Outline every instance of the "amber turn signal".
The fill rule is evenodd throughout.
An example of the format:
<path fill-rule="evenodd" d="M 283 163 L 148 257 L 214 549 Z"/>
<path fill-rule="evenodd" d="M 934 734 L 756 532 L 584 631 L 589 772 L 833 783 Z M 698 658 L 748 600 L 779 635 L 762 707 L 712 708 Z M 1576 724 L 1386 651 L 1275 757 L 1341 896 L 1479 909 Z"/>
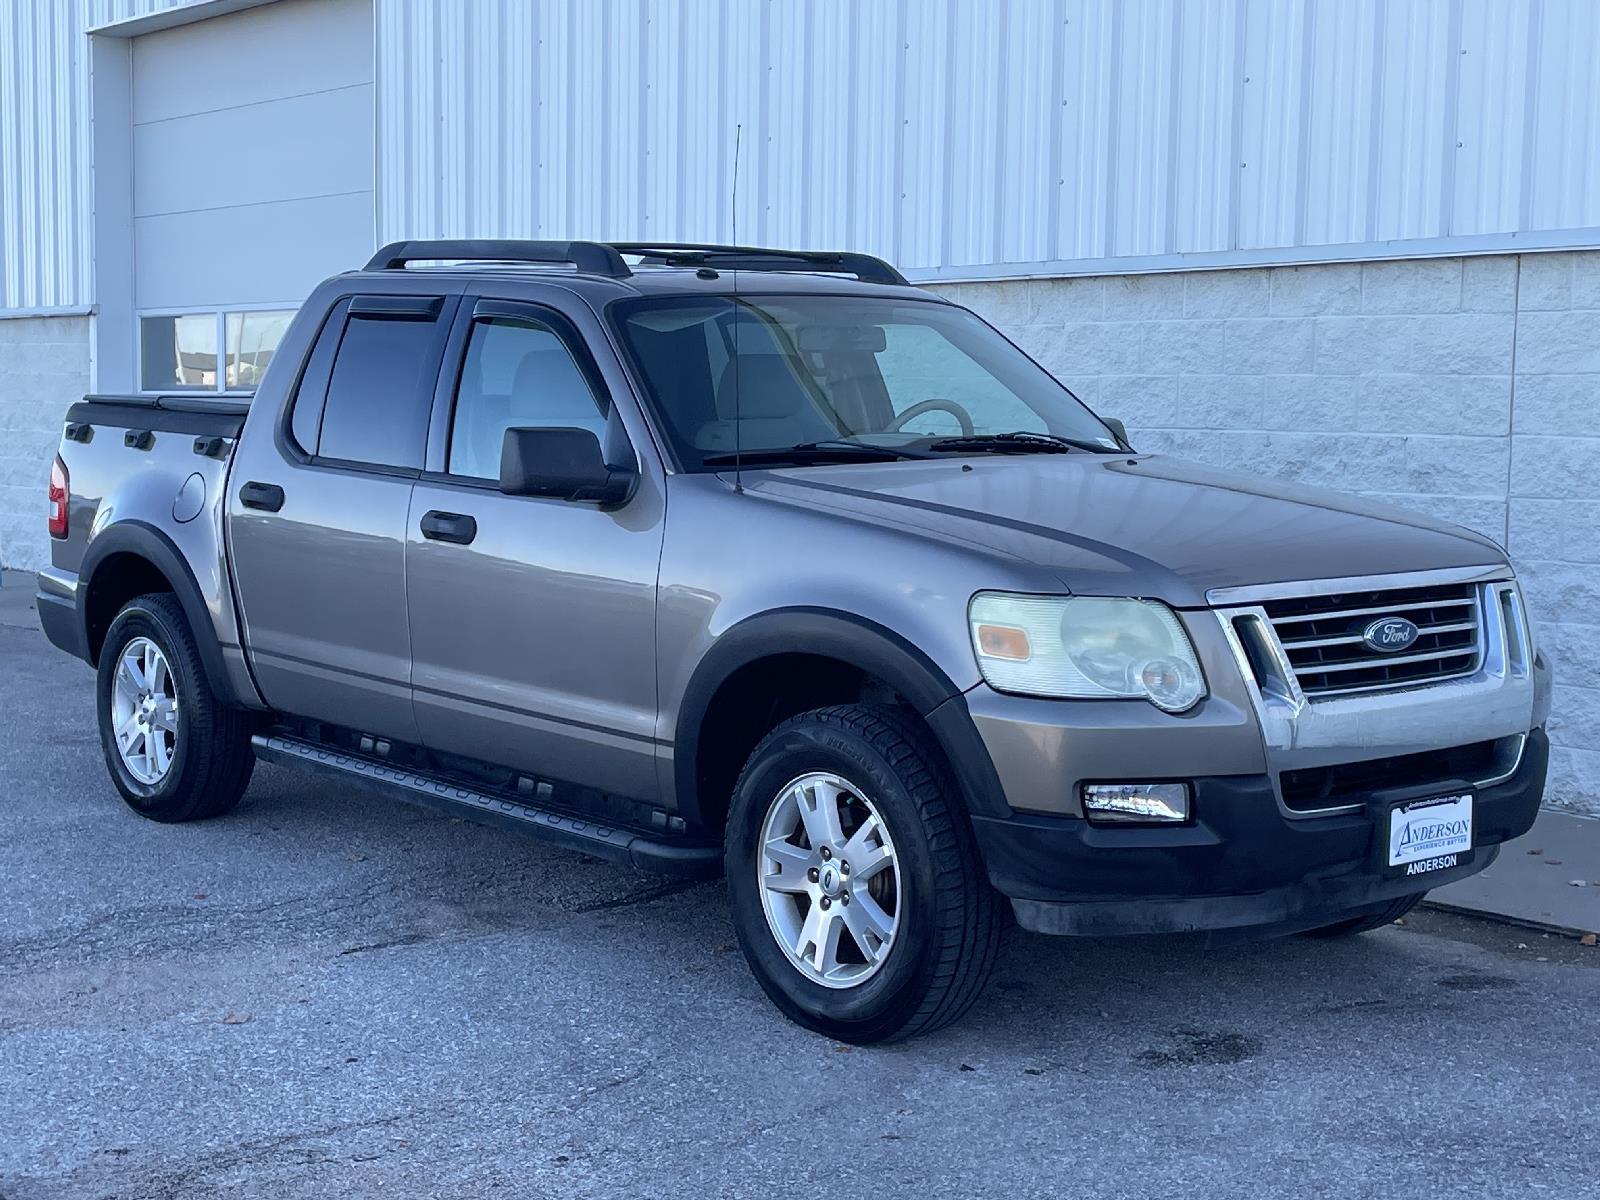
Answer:
<path fill-rule="evenodd" d="M 981 653 L 990 657 L 1020 661 L 1028 660 L 1031 656 L 1031 648 L 1027 632 L 1020 628 L 980 623 L 976 628 L 978 646 Z"/>

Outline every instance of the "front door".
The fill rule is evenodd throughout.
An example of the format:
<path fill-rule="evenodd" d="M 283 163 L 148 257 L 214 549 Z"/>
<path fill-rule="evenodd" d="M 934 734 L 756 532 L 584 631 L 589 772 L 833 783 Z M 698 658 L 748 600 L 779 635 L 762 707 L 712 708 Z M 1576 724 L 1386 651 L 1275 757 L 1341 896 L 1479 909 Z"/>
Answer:
<path fill-rule="evenodd" d="M 598 365 L 575 326 L 555 309 L 527 302 L 469 296 L 462 301 L 435 407 L 428 467 L 411 495 L 406 571 L 411 633 L 413 697 L 422 739 L 430 748 L 506 766 L 546 780 L 582 784 L 637 801 L 656 795 L 655 602 L 664 510 L 659 474 L 642 470 L 639 489 L 626 505 L 607 511 L 589 503 L 501 494 L 497 487 L 504 430 L 509 428 L 574 427 L 595 431 L 613 463 L 636 457 Z"/>

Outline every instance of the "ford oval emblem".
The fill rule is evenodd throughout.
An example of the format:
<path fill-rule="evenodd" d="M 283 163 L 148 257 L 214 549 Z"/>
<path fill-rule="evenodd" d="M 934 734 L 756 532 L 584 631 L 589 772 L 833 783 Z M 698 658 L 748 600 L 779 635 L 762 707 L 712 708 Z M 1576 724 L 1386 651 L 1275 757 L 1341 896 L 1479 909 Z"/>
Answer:
<path fill-rule="evenodd" d="M 1362 641 L 1373 650 L 1386 653 L 1402 651 L 1412 646 L 1420 635 L 1420 630 L 1413 622 L 1403 617 L 1390 616 L 1377 619 L 1368 624 L 1362 635 Z"/>

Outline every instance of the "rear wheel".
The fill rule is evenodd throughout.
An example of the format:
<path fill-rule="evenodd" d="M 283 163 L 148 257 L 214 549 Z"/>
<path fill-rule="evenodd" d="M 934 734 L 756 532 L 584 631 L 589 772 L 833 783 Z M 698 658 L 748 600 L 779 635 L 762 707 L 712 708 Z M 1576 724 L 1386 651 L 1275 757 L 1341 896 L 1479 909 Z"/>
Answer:
<path fill-rule="evenodd" d="M 197 644 L 181 607 L 170 594 L 154 593 L 131 600 L 112 622 L 98 661 L 98 712 L 102 747 L 113 780 L 128 805 L 143 816 L 166 823 L 217 816 L 234 808 L 248 784 L 254 765 L 248 716 L 217 699 L 204 672 Z"/>
<path fill-rule="evenodd" d="M 886 1041 L 932 1031 L 960 1017 L 976 1000 L 993 967 L 999 936 L 999 910 L 960 802 L 939 751 L 916 716 L 894 708 L 851 705 L 814 710 L 782 724 L 755 749 L 736 786 L 727 829 L 726 862 L 736 932 L 749 964 L 768 996 L 794 1021 L 829 1036 L 856 1044 Z"/>
<path fill-rule="evenodd" d="M 1423 892 L 1397 899 L 1376 912 L 1363 916 L 1350 918 L 1303 932 L 1302 936 L 1317 938 L 1335 938 L 1369 932 L 1392 924 L 1410 912 L 1424 899 L 1427 893 Z"/>

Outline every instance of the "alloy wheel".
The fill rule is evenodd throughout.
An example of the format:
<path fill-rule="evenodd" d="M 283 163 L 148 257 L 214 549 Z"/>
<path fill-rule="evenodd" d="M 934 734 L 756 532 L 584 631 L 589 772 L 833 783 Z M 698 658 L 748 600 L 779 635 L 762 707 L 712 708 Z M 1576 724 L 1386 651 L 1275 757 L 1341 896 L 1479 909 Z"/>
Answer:
<path fill-rule="evenodd" d="M 809 979 L 831 989 L 859 986 L 879 971 L 892 950 L 900 918 L 901 878 L 893 841 L 877 809 L 860 789 L 838 775 L 813 771 L 790 782 L 773 798 L 762 826 L 757 872 L 768 927 L 793 966 Z"/>
<path fill-rule="evenodd" d="M 163 650 L 148 638 L 140 637 L 132 639 L 123 649 L 117 665 L 111 699 L 111 723 L 122 764 L 136 781 L 148 786 L 158 785 L 169 773 L 176 750 L 180 714 L 176 683 Z"/>

